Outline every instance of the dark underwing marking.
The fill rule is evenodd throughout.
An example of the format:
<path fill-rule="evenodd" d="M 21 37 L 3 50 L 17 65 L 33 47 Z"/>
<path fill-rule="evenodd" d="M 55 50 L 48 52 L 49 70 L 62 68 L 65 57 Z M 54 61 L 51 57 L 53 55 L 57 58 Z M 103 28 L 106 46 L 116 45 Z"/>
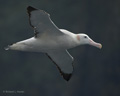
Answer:
<path fill-rule="evenodd" d="M 30 13 L 32 11 L 37 10 L 37 9 L 30 6 L 27 7 L 28 13 Z"/>
<path fill-rule="evenodd" d="M 35 29 L 34 33 L 34 37 L 37 38 L 37 36 L 39 33 L 38 31 L 37 33 Z"/>
<path fill-rule="evenodd" d="M 72 75 L 72 73 L 69 74 L 67 73 L 62 72 L 60 68 L 56 63 L 57 62 L 53 62 L 55 61 L 46 53 L 46 54 L 50 59 L 57 67 L 58 68 L 60 73 L 66 81 L 69 81 Z"/>
<path fill-rule="evenodd" d="M 38 10 L 44 13 L 49 16 L 50 16 L 48 13 L 42 10 L 34 8 L 30 6 L 27 7 L 27 12 L 29 16 L 29 22 L 30 26 L 32 26 L 33 27 L 35 31 L 34 32 L 34 36 L 36 39 L 39 32 L 36 31 L 36 26 L 32 25 L 31 21 L 30 20 L 31 16 L 31 12 L 37 10 Z"/>
<path fill-rule="evenodd" d="M 73 74 L 67 74 L 63 72 L 61 73 L 64 79 L 68 81 L 69 81 L 72 75 Z"/>
<path fill-rule="evenodd" d="M 27 11 L 30 17 L 31 14 L 30 14 L 32 11 L 39 10 L 49 16 L 51 15 L 43 10 L 37 9 L 30 6 L 28 6 L 27 9 Z"/>
<path fill-rule="evenodd" d="M 36 32 L 35 28 L 36 27 L 32 25 L 30 20 L 31 14 L 32 11 L 39 10 L 30 6 L 27 7 L 27 12 L 29 16 L 29 20 L 30 26 L 32 26 L 33 27 L 35 31 L 34 32 L 34 36 L 36 39 L 39 32 Z"/>

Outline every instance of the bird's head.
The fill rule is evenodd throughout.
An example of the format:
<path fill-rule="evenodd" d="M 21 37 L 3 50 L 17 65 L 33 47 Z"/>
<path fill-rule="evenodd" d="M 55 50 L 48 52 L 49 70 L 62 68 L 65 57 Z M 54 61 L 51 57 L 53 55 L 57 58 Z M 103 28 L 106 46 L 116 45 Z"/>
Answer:
<path fill-rule="evenodd" d="M 77 37 L 77 40 L 81 46 L 83 44 L 88 44 L 96 47 L 101 49 L 102 47 L 103 46 L 99 43 L 97 43 L 91 39 L 88 35 L 84 34 L 77 34 L 76 39 Z"/>

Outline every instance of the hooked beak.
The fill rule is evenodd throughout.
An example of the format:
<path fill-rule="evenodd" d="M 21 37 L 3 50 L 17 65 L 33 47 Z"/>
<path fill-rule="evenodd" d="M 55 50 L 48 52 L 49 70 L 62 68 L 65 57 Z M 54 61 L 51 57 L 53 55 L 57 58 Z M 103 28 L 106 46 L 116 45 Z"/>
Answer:
<path fill-rule="evenodd" d="M 90 39 L 90 45 L 94 46 L 100 49 L 102 48 L 102 44 L 94 42 L 94 41 Z"/>

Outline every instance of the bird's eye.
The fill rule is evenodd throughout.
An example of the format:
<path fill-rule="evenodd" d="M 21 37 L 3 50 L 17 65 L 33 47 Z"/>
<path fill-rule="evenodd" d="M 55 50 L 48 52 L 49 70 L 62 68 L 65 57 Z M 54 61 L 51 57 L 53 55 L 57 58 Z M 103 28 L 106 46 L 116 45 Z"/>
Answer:
<path fill-rule="evenodd" d="M 87 36 L 84 36 L 84 38 L 87 38 Z"/>

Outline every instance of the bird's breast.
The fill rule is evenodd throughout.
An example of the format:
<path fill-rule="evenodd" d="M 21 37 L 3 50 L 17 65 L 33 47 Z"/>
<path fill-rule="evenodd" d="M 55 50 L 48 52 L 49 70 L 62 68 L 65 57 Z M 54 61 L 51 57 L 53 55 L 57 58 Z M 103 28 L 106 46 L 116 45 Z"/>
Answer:
<path fill-rule="evenodd" d="M 69 37 L 60 36 L 62 37 L 48 38 L 43 38 L 45 39 L 38 38 L 34 38 L 34 37 L 20 42 L 20 43 L 24 43 L 26 46 L 24 50 L 26 51 L 41 52 L 46 52 L 52 50 L 61 50 L 65 49 L 63 50 L 71 48 L 75 46 L 75 43 L 73 39 Z"/>

